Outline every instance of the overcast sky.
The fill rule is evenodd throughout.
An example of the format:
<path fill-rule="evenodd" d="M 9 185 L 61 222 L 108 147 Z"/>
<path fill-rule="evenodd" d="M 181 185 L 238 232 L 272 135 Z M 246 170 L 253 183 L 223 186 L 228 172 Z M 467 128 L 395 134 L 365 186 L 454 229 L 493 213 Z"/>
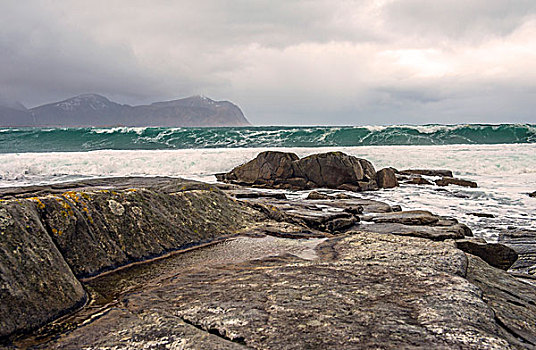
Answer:
<path fill-rule="evenodd" d="M 167 1 L 163 0 L 21 1 L 2 0 L 0 4 L 0 94 L 2 98 L 18 100 L 30 107 L 88 92 L 100 93 L 120 103 L 139 104 L 200 94 L 237 103 L 252 123 L 262 125 L 343 125 L 384 124 L 536 122 L 536 0 L 365 0 L 359 1 L 227 0 Z"/>

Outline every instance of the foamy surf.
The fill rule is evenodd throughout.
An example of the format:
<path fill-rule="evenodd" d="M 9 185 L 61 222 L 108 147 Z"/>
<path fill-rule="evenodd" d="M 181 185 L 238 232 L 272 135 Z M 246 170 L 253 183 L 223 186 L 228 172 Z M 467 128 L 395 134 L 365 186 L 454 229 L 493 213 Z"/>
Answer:
<path fill-rule="evenodd" d="M 213 174 L 227 171 L 255 157 L 259 152 L 268 149 L 297 153 L 300 157 L 315 153 L 337 150 L 370 160 L 378 170 L 389 165 L 399 169 L 420 168 L 452 169 L 456 176 L 475 181 L 480 185 L 477 189 L 471 189 L 454 186 L 443 188 L 431 186 L 403 185 L 397 189 L 363 193 L 359 195 L 401 205 L 405 209 L 426 209 L 442 215 L 453 216 L 468 224 L 478 234 L 493 239 L 499 231 L 510 227 L 530 229 L 536 229 L 536 199 L 528 197 L 527 193 L 536 190 L 536 144 L 508 145 L 497 145 L 390 146 L 283 148 L 223 148 L 205 149 L 114 151 L 110 150 L 83 152 L 11 153 L 0 154 L 0 187 L 45 184 L 87 178 L 125 176 L 163 176 L 182 177 L 211 182 L 215 181 Z M 482 218 L 472 214 L 483 213 L 492 214 L 494 218 Z"/>

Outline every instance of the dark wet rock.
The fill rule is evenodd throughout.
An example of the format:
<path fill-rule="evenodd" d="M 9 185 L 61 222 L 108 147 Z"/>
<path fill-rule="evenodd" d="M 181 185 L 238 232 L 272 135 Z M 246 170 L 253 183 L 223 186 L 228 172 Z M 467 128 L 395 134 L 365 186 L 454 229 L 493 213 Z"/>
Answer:
<path fill-rule="evenodd" d="M 391 207 L 394 212 L 398 212 L 402 211 L 402 207 L 399 205 L 392 205 Z"/>
<path fill-rule="evenodd" d="M 343 209 L 343 211 L 350 213 L 354 215 L 362 214 L 364 209 L 361 205 L 356 205 L 358 206 L 348 206 Z"/>
<path fill-rule="evenodd" d="M 402 183 L 408 184 L 423 185 L 432 185 L 434 184 L 430 181 L 426 179 L 419 176 L 415 176 L 411 177 L 407 180 Z"/>
<path fill-rule="evenodd" d="M 515 250 L 519 256 L 518 260 L 514 264 L 511 268 L 511 270 L 536 275 L 536 231 L 532 230 L 525 230 L 513 229 L 511 230 L 505 230 L 499 234 L 498 242 L 507 246 Z"/>
<path fill-rule="evenodd" d="M 304 260 L 291 255 L 286 255 L 214 266 L 209 264 L 202 269 L 184 269 L 168 278 L 150 281 L 149 286 L 121 295 L 119 304 L 96 319 L 46 344 L 41 348 L 134 348 L 150 344 L 155 347 L 238 348 L 246 347 L 255 349 L 312 348 L 350 349 L 363 348 L 461 348 L 510 349 L 517 341 L 506 334 L 496 320 L 494 306 L 482 299 L 482 291 L 464 278 L 467 272 L 467 256 L 452 245 L 422 239 L 370 233 L 327 240 L 316 248 L 320 258 L 315 260 Z M 498 269 L 485 274 L 495 274 Z"/>
<path fill-rule="evenodd" d="M 0 201 L 0 339 L 12 333 L 17 332 L 27 331 L 55 318 L 81 305 L 85 300 L 85 293 L 81 285 L 73 274 L 41 222 L 37 210 L 40 202 L 9 200 Z"/>
<path fill-rule="evenodd" d="M 490 213 L 478 212 L 472 212 L 467 214 L 470 215 L 485 218 L 495 218 L 495 215 Z"/>
<path fill-rule="evenodd" d="M 224 175 L 218 174 L 218 180 L 244 185 L 273 188 L 290 189 L 330 188 L 348 190 L 356 192 L 379 189 L 376 180 L 376 172 L 372 164 L 366 160 L 347 155 L 341 152 L 331 152 L 311 155 L 300 159 L 293 153 L 287 153 L 270 151 L 260 152 L 256 158 L 235 168 Z"/>
<path fill-rule="evenodd" d="M 479 257 L 492 266 L 504 270 L 508 270 L 518 258 L 518 254 L 513 249 L 501 244 L 481 242 L 469 239 L 457 240 L 455 245 L 460 249 L 465 252 Z"/>
<path fill-rule="evenodd" d="M 221 182 L 225 181 L 225 173 L 217 173 L 213 175 L 216 177 L 217 181 L 223 181 Z"/>
<path fill-rule="evenodd" d="M 330 232 L 334 233 L 341 232 L 352 227 L 358 222 L 359 222 L 359 218 L 358 217 L 350 216 L 351 217 L 341 218 L 337 218 L 327 222 L 325 225 L 325 229 Z"/>
<path fill-rule="evenodd" d="M 367 216 L 363 216 L 362 219 L 366 221 L 372 221 L 376 223 L 398 223 L 408 225 L 432 225 L 438 222 L 440 218 L 430 212 L 421 210 L 413 210 L 409 211 L 402 211 L 387 213 L 379 214 L 375 214 Z"/>
<path fill-rule="evenodd" d="M 468 281 L 479 287 L 482 293 L 482 298 L 493 311 L 495 320 L 499 327 L 498 335 L 507 340 L 511 344 L 517 348 L 522 349 L 536 349 L 536 300 L 535 285 L 523 282 L 513 277 L 509 273 L 491 266 L 478 257 L 468 254 L 468 262 L 467 277 Z"/>
<path fill-rule="evenodd" d="M 393 188 L 398 186 L 398 182 L 394 171 L 390 168 L 386 168 L 379 170 L 376 175 L 376 180 L 379 188 Z"/>
<path fill-rule="evenodd" d="M 250 191 L 239 190 L 237 191 L 226 191 L 226 194 L 227 193 L 234 197 L 238 199 L 247 198 L 262 198 L 260 197 L 268 198 L 283 199 L 287 199 L 286 195 L 283 193 L 270 193 L 266 192 Z"/>
<path fill-rule="evenodd" d="M 397 223 L 375 223 L 371 224 L 362 224 L 347 233 L 373 232 L 376 233 L 400 235 L 401 236 L 409 236 L 425 238 L 432 240 L 460 239 L 472 234 L 467 226 L 462 224 L 456 224 L 448 226 L 432 226 L 408 225 Z"/>
<path fill-rule="evenodd" d="M 323 200 L 328 199 L 331 197 L 323 193 L 321 193 L 317 191 L 313 191 L 309 193 L 306 199 L 311 200 Z"/>
<path fill-rule="evenodd" d="M 406 169 L 408 170 L 404 170 L 400 171 L 401 174 L 406 175 L 417 175 L 434 176 L 449 177 L 453 177 L 453 175 L 452 171 L 448 170 L 426 169 Z"/>
<path fill-rule="evenodd" d="M 455 185 L 465 187 L 469 187 L 474 188 L 478 187 L 477 183 L 469 180 L 460 179 L 458 178 L 446 177 L 441 178 L 443 179 L 435 180 L 436 185 L 441 186 Z"/>
<path fill-rule="evenodd" d="M 529 197 L 536 197 L 536 191 L 535 191 L 531 193 L 529 193 Z"/>

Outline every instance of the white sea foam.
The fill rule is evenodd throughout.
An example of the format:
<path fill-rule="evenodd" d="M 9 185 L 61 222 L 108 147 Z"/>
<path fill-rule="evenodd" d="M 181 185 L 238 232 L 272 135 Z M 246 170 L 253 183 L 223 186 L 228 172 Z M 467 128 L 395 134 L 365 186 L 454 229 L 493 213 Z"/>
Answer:
<path fill-rule="evenodd" d="M 371 160 L 377 169 L 388 166 L 400 169 L 417 168 L 452 169 L 456 176 L 476 181 L 480 188 L 469 189 L 452 186 L 442 190 L 434 186 L 405 186 L 392 190 L 372 192 L 363 195 L 399 204 L 407 209 L 426 208 L 439 214 L 457 217 L 470 224 L 473 229 L 489 238 L 493 237 L 497 229 L 504 229 L 509 226 L 536 229 L 536 199 L 528 197 L 526 193 L 536 191 L 536 144 L 509 144 L 505 145 L 453 145 L 431 146 L 378 146 L 323 148 L 270 148 L 276 150 L 294 152 L 301 156 L 335 150 Z M 141 151 L 102 151 L 62 153 L 16 153 L 0 154 L 0 187 L 51 183 L 81 178 L 123 176 L 155 176 L 160 175 L 191 178 L 206 181 L 215 181 L 213 173 L 224 172 L 251 159 L 266 148 L 223 148 L 219 149 L 196 149 Z M 485 220 L 469 214 L 473 212 L 485 212 L 497 217 Z"/>

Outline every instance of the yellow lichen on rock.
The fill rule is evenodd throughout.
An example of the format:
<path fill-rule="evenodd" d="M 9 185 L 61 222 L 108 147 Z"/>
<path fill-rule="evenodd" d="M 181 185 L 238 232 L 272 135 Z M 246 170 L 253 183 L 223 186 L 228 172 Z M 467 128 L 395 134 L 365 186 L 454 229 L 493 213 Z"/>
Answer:
<path fill-rule="evenodd" d="M 30 200 L 37 203 L 38 210 L 39 209 L 43 209 L 45 208 L 45 204 L 39 199 L 41 198 L 35 197 L 29 197 L 31 198 L 27 198 Z"/>

